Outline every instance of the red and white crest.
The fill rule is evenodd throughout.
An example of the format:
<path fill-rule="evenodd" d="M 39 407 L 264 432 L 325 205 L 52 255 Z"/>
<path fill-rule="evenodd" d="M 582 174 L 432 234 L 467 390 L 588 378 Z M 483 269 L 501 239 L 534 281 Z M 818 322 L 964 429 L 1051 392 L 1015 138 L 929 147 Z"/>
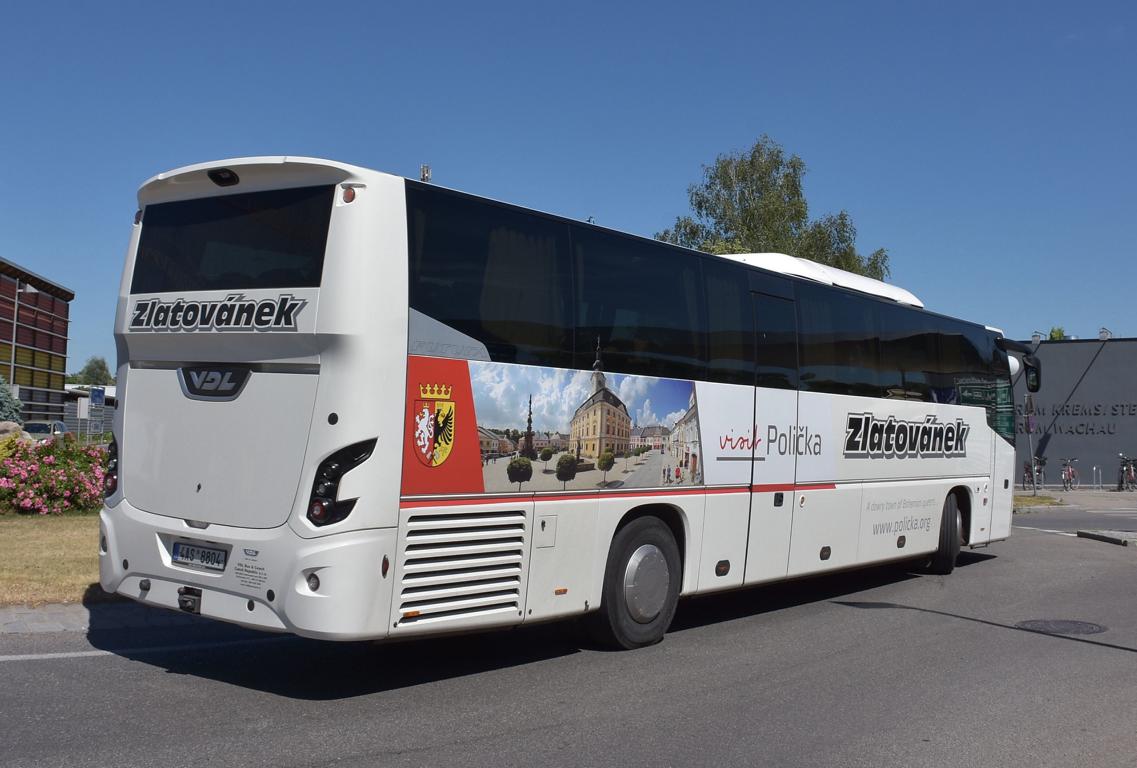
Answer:
<path fill-rule="evenodd" d="M 452 387 L 445 385 L 431 385 L 419 384 L 420 397 L 414 401 L 414 430 L 412 434 L 414 442 L 414 452 L 419 461 L 426 466 L 433 467 L 441 465 L 450 454 L 453 447 L 455 434 L 455 404 L 451 399 Z"/>

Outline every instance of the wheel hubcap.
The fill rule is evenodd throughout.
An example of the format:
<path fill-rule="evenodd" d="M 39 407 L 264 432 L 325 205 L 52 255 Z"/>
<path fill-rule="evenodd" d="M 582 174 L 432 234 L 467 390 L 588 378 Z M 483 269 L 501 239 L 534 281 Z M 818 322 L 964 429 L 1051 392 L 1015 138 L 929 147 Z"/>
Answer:
<path fill-rule="evenodd" d="M 669 585 L 669 570 L 666 558 L 661 550 L 653 544 L 644 544 L 637 548 L 629 559 L 626 568 L 624 578 L 624 594 L 629 614 L 637 622 L 643 624 L 649 623 L 657 617 L 665 604 Z"/>

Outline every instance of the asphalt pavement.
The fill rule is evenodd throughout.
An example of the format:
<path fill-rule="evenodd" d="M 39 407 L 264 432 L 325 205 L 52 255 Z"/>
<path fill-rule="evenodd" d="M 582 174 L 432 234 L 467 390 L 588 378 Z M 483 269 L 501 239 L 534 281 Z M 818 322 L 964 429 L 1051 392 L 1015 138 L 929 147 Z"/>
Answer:
<path fill-rule="evenodd" d="M 1128 542 L 1128 546 L 1137 546 L 1137 493 L 1108 490 L 1090 490 L 1064 491 L 1060 489 L 1047 489 L 1042 492 L 1057 499 L 1061 503 L 1056 506 L 1017 506 L 1013 522 L 1016 527 L 1054 533 L 1095 536 L 1114 543 Z M 1024 501 L 1028 494 L 1023 494 Z"/>
<path fill-rule="evenodd" d="M 956 572 L 949 577 L 919 576 L 899 568 L 880 568 L 684 601 L 669 635 L 657 646 L 623 654 L 594 650 L 563 624 L 395 645 L 330 644 L 246 631 L 202 620 L 122 624 L 98 617 L 116 606 L 92 606 L 88 630 L 0 633 L 0 764 L 7 766 L 447 766 L 756 766 L 1133 766 L 1137 747 L 1133 716 L 1137 708 L 1137 562 L 1133 548 L 1018 528 L 1009 541 L 962 555 Z"/>

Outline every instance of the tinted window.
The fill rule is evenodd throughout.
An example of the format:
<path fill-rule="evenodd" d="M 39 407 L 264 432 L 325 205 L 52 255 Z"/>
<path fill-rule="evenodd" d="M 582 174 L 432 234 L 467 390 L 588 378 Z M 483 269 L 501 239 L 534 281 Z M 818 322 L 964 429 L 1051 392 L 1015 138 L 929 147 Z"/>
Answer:
<path fill-rule="evenodd" d="M 995 343 L 997 338 L 996 334 L 989 334 L 991 357 L 990 369 L 995 393 L 994 405 L 988 409 L 988 422 L 996 432 L 1013 445 L 1015 441 L 1014 405 L 1008 357 L 1007 353 Z"/>
<path fill-rule="evenodd" d="M 702 257 L 670 247 L 582 227 L 571 228 L 576 261 L 578 365 L 583 368 L 593 360 L 591 353 L 600 339 L 605 370 L 687 379 L 705 377 L 703 290 L 700 269 Z"/>
<path fill-rule="evenodd" d="M 798 385 L 798 354 L 795 309 L 792 301 L 763 294 L 754 294 L 757 340 L 756 386 L 786 389 L 796 389 Z"/>
<path fill-rule="evenodd" d="M 799 320 L 800 364 L 801 389 L 808 391 L 875 397 L 882 393 L 877 374 L 878 358 L 875 301 L 866 297 L 803 282 L 796 288 Z"/>
<path fill-rule="evenodd" d="M 708 259 L 704 261 L 703 267 L 707 293 L 708 337 L 708 379 L 719 382 L 750 385 L 754 384 L 754 324 L 751 294 L 747 286 L 746 270 L 739 266 Z"/>
<path fill-rule="evenodd" d="M 410 307 L 484 344 L 493 360 L 567 367 L 572 365 L 571 275 L 568 265 L 567 226 L 544 217 L 434 189 L 407 184 L 410 267 Z"/>
<path fill-rule="evenodd" d="M 945 334 L 942 344 L 951 352 L 944 358 L 945 380 L 953 382 L 957 404 L 984 407 L 989 426 L 1010 442 L 1014 442 L 1014 413 L 1007 355 L 995 345 L 996 334 L 981 327 L 952 320 L 950 331 Z"/>
<path fill-rule="evenodd" d="M 922 311 L 901 305 L 877 303 L 880 333 L 880 354 L 879 377 L 883 396 L 887 398 L 923 401 L 932 401 L 933 379 L 940 368 L 937 362 L 939 336 L 933 317 Z"/>
<path fill-rule="evenodd" d="M 320 186 L 248 193 L 147 205 L 131 284 L 131 293 L 186 291 L 316 287 L 320 285 L 334 186 Z"/>
<path fill-rule="evenodd" d="M 937 374 L 931 377 L 933 399 L 937 402 L 970 405 L 986 405 L 990 359 L 987 347 L 986 331 L 978 326 L 947 318 L 936 318 L 939 329 L 939 364 Z"/>

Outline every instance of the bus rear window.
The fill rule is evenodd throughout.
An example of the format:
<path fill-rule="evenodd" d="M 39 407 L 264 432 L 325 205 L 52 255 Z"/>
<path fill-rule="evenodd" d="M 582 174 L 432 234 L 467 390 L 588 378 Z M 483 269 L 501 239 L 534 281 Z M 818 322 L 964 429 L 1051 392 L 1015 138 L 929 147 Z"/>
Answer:
<path fill-rule="evenodd" d="M 131 287 L 131 293 L 319 287 L 335 186 L 330 185 L 256 192 L 147 205 Z"/>

